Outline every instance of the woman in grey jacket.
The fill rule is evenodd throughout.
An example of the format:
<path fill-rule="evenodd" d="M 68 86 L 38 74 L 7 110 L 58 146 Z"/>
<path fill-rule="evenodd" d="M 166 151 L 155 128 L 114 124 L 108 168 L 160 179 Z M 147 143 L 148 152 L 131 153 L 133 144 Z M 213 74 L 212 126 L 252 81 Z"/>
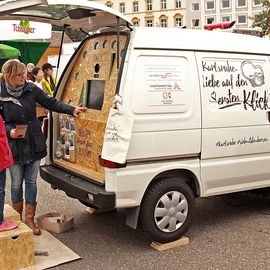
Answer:
<path fill-rule="evenodd" d="M 5 126 L 9 143 L 14 160 L 14 165 L 9 168 L 11 177 L 11 197 L 13 208 L 22 214 L 23 208 L 23 181 L 25 181 L 25 203 L 26 209 L 25 222 L 33 231 L 36 236 L 42 234 L 34 221 L 36 206 L 37 187 L 36 182 L 41 159 L 47 155 L 45 138 L 42 132 L 40 123 L 36 117 L 36 101 L 48 110 L 64 113 L 78 117 L 79 113 L 83 111 L 83 108 L 75 107 L 59 102 L 45 93 L 38 87 L 32 83 L 25 80 L 25 65 L 16 59 L 8 60 L 3 66 L 2 69 L 0 100 L 0 105 L 2 108 L 2 115 L 5 122 Z M 27 126 L 25 136 L 18 131 L 18 125 L 23 125 Z"/>

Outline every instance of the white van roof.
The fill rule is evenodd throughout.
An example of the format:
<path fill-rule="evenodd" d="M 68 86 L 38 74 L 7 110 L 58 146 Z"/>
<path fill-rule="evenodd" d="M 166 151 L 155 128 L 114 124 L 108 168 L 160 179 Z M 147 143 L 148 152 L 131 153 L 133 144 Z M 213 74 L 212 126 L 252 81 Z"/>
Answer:
<path fill-rule="evenodd" d="M 86 0 L 35 0 L 19 1 L 9 0 L 7 1 L 3 1 L 0 6 L 0 20 L 25 20 L 48 23 L 55 25 L 62 26 L 67 25 L 72 28 L 81 29 L 86 32 L 94 31 L 106 27 L 115 27 L 117 24 L 117 17 L 119 20 L 119 25 L 130 26 L 132 24 L 129 18 L 118 12 L 102 4 Z"/>
<path fill-rule="evenodd" d="M 146 27 L 138 27 L 133 30 L 136 31 L 133 41 L 133 48 L 158 49 L 170 49 L 175 50 L 179 49 L 184 50 L 206 51 L 227 52 L 258 54 L 263 54 L 270 55 L 270 41 L 267 39 L 248 35 L 225 32 L 216 30 L 212 31 L 189 29 L 172 28 Z"/>

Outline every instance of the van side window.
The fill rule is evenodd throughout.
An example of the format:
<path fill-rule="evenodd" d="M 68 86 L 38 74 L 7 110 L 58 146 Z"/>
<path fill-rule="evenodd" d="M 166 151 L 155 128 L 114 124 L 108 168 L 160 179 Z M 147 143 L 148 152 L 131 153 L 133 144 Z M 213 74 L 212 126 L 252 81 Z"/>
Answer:
<path fill-rule="evenodd" d="M 173 56 L 142 55 L 137 58 L 133 80 L 133 87 L 132 94 L 134 95 L 133 102 L 133 109 L 134 113 L 142 114 L 149 113 L 165 113 L 186 112 L 190 105 L 190 100 L 187 96 L 189 80 L 188 71 L 189 68 L 188 61 L 185 57 Z"/>

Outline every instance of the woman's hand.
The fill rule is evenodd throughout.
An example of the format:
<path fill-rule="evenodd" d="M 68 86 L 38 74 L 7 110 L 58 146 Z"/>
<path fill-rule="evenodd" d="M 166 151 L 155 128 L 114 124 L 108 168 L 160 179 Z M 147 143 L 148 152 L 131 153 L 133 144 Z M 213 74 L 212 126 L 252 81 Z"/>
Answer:
<path fill-rule="evenodd" d="M 10 137 L 14 139 L 21 138 L 22 137 L 21 134 L 17 134 L 19 133 L 15 130 L 17 129 L 12 129 L 10 132 Z"/>
<path fill-rule="evenodd" d="M 85 107 L 76 107 L 73 112 L 73 116 L 76 117 L 78 117 L 81 112 L 86 112 L 87 110 L 87 108 Z"/>

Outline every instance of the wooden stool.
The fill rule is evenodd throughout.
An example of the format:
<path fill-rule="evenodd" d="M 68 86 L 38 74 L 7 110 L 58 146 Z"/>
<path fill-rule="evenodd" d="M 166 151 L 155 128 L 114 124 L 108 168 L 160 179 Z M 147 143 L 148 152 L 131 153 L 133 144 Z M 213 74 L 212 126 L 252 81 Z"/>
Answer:
<path fill-rule="evenodd" d="M 30 266 L 34 265 L 35 263 L 34 249 L 33 232 L 30 228 L 23 223 L 20 223 L 19 227 L 13 230 L 6 231 L 0 232 L 0 269 L 13 270 Z"/>

